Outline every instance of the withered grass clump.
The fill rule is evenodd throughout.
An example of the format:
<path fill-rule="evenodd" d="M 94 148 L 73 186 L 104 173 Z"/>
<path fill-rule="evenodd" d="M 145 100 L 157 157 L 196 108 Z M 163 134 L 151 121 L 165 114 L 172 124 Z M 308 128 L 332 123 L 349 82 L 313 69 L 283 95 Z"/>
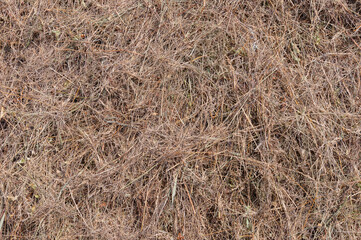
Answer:
<path fill-rule="evenodd" d="M 123 0 L 57 0 L 49 1 L 27 0 L 0 0 L 0 239 L 7 239 L 238 239 L 361 239 L 361 2 L 353 0 L 259 0 L 251 1 Z"/>

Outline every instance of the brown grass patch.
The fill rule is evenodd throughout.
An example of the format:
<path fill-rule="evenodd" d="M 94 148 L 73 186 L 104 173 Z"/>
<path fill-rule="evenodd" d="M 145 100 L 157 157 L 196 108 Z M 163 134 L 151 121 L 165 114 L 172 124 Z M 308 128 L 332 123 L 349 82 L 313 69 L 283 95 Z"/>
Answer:
<path fill-rule="evenodd" d="M 3 239 L 273 239 L 361 239 L 361 153 L 361 5 L 359 1 L 304 0 L 204 1 L 169 0 L 159 1 L 80 0 L 64 1 L 9 0 L 0 2 L 0 234 Z"/>

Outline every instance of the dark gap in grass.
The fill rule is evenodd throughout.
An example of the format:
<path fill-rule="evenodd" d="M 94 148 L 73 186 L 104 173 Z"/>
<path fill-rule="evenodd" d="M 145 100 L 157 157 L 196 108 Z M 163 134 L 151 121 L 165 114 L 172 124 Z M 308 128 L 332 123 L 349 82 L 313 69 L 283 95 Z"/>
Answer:
<path fill-rule="evenodd" d="M 2 118 L 1 120 L 0 118 L 0 131 L 3 130 L 4 131 L 8 129 L 9 125 L 6 119 L 5 121 L 5 118 Z"/>
<path fill-rule="evenodd" d="M 91 153 L 87 153 L 83 156 L 82 156 L 79 163 L 81 168 L 84 168 L 88 170 L 95 171 L 97 170 L 97 166 L 94 158 L 96 157 Z"/>
<path fill-rule="evenodd" d="M 4 52 L 3 56 L 4 54 L 3 58 L 6 63 L 9 59 L 10 55 L 12 52 L 12 48 L 10 44 L 8 43 L 6 43 L 3 48 L 3 54 Z"/>

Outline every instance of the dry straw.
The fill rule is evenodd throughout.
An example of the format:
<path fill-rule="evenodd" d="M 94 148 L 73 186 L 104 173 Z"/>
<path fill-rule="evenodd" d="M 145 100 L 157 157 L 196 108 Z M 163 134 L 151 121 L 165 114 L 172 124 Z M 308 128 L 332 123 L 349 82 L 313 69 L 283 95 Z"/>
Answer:
<path fill-rule="evenodd" d="M 288 239 L 361 239 L 361 181 L 360 177 L 361 125 L 361 40 L 360 36 L 361 8 L 359 1 L 343 0 L 265 0 L 243 1 L 113 0 L 0 1 L 0 239 Z"/>

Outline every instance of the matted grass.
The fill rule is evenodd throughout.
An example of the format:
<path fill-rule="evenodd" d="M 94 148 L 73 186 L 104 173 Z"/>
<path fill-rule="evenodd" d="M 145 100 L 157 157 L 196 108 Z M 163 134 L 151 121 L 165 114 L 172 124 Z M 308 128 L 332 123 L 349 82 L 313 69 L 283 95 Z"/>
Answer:
<path fill-rule="evenodd" d="M 242 1 L 132 0 L 2 0 L 0 6 L 0 239 L 167 239 L 171 240 L 212 239 L 361 239 L 361 73 L 361 2 L 354 0 L 266 0 Z"/>

